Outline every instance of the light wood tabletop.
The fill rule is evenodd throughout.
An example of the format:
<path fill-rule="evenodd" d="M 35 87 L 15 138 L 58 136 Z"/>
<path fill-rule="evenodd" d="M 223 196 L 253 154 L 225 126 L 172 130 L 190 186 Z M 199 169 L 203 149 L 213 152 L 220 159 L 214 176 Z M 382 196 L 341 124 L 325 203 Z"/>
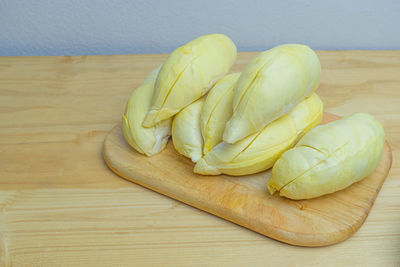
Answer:
<path fill-rule="evenodd" d="M 105 135 L 119 122 L 130 93 L 140 84 L 148 73 L 165 59 L 167 55 L 137 55 L 58 57 L 0 57 L 0 266 L 302 266 L 400 266 L 400 140 L 400 51 L 318 51 L 323 70 L 321 84 L 317 92 L 325 104 L 325 111 L 343 116 L 358 112 L 369 112 L 383 124 L 393 155 L 393 166 L 364 225 L 349 239 L 332 246 L 316 248 L 295 247 L 276 241 L 120 178 L 108 169 L 103 160 L 101 150 Z M 240 71 L 257 53 L 240 53 L 232 71 Z"/>

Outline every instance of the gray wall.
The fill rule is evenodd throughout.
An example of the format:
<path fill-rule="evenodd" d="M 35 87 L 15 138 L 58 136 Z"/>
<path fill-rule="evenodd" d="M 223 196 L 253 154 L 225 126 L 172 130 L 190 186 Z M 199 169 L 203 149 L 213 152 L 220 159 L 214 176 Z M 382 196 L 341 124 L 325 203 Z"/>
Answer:
<path fill-rule="evenodd" d="M 72 55 L 105 54 L 166 53 L 180 45 L 200 35 L 211 33 L 224 33 L 231 37 L 238 47 L 239 51 L 264 50 L 278 44 L 290 42 L 306 43 L 315 49 L 400 49 L 400 0 L 352 0 L 260 1 L 229 1 L 207 0 L 187 1 L 173 0 L 167 1 L 85 0 L 0 0 L 0 55 Z"/>

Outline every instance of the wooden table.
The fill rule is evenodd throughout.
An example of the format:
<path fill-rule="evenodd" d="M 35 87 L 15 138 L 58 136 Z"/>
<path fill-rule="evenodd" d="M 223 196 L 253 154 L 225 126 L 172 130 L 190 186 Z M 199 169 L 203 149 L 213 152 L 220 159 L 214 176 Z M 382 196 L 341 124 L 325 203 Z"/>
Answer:
<path fill-rule="evenodd" d="M 120 119 L 125 104 L 132 90 L 141 83 L 147 73 L 165 59 L 166 55 L 95 56 L 69 57 L 0 57 L 0 266 L 163 266 L 172 265 L 195 266 L 371 266 L 400 266 L 400 139 L 400 51 L 319 51 L 323 71 L 322 81 L 318 93 L 324 102 L 325 110 L 342 116 L 359 111 L 372 113 L 383 124 L 393 151 L 393 166 L 369 216 L 359 231 L 346 241 L 329 247 L 315 248 L 294 247 L 268 238 L 119 178 L 106 167 L 101 156 L 101 148 L 105 135 Z M 240 53 L 233 70 L 239 71 L 257 53 Z"/>

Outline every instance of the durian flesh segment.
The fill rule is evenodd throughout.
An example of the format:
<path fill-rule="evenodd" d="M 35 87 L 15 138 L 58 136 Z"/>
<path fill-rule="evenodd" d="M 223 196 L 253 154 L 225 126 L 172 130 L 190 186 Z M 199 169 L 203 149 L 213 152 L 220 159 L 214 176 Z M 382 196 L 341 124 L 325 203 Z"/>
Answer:
<path fill-rule="evenodd" d="M 271 194 L 278 190 L 280 195 L 293 199 L 308 199 L 335 192 L 345 188 L 355 182 L 359 181 L 369 175 L 377 166 L 382 158 L 385 139 L 385 133 L 380 123 L 369 114 L 361 113 L 355 114 L 313 129 L 306 134 L 296 145 L 293 149 L 286 151 L 276 163 L 272 170 L 272 175 L 268 184 L 268 188 Z"/>
<path fill-rule="evenodd" d="M 233 108 L 233 98 L 234 94 L 233 89 L 241 73 L 234 73 L 226 76 L 219 80 L 209 92 L 207 96 L 201 112 L 200 118 L 201 132 L 203 137 L 204 145 L 203 151 L 205 155 L 215 146 L 222 141 L 222 137 L 226 122 L 231 117 Z"/>
<path fill-rule="evenodd" d="M 231 175 L 244 175 L 256 173 L 271 168 L 280 155 L 285 151 L 294 145 L 300 135 L 319 124 L 322 119 L 323 107 L 322 102 L 318 96 L 314 93 L 299 104 L 289 113 L 276 120 L 257 133 L 251 135 L 233 144 L 223 142 L 214 147 L 210 152 L 197 162 L 194 169 L 195 173 L 207 175 L 217 175 L 223 173 Z"/>
<path fill-rule="evenodd" d="M 171 119 L 169 119 L 157 124 L 153 127 L 145 128 L 141 125 L 150 106 L 152 96 L 156 79 L 161 66 L 159 66 L 148 75 L 145 80 L 131 95 L 126 106 L 124 114 L 122 118 L 122 127 L 124 136 L 127 142 L 136 150 L 140 153 L 151 156 L 161 151 L 165 146 L 171 133 Z"/>
<path fill-rule="evenodd" d="M 287 113 L 305 98 L 316 90 L 319 84 L 321 69 L 320 63 L 316 54 L 308 46 L 296 44 L 288 44 L 278 46 L 260 54 L 255 58 L 246 66 L 238 80 L 234 90 L 233 114 L 231 119 L 227 122 L 223 137 L 224 142 L 233 143 L 253 133 L 257 132 L 269 123 Z"/>
<path fill-rule="evenodd" d="M 172 125 L 172 138 L 173 144 L 176 150 L 181 154 L 189 158 L 194 162 L 197 162 L 202 156 L 203 142 L 200 130 L 200 114 L 202 107 L 204 103 L 204 98 L 201 98 L 188 106 L 178 113 L 173 120 Z"/>
<path fill-rule="evenodd" d="M 207 93 L 216 80 L 226 74 L 236 59 L 236 47 L 230 38 L 222 34 L 212 34 L 199 37 L 172 52 L 168 57 L 164 63 L 157 78 L 151 107 L 147 114 L 144 123 L 144 127 L 149 127 L 176 114 L 182 109 Z"/>

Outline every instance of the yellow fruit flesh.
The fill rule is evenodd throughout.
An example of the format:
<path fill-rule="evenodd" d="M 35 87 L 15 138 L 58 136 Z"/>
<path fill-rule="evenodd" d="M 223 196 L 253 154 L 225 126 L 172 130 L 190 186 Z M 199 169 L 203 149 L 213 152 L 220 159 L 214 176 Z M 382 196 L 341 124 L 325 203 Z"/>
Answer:
<path fill-rule="evenodd" d="M 200 130 L 200 113 L 205 99 L 201 98 L 188 106 L 176 115 L 173 121 L 172 126 L 172 138 L 175 149 L 181 154 L 189 158 L 194 162 L 197 162 L 202 156 L 203 142 Z"/>
<path fill-rule="evenodd" d="M 172 52 L 164 63 L 157 78 L 155 89 L 152 99 L 152 104 L 143 123 L 143 126 L 150 127 L 161 121 L 172 117 L 185 107 L 192 103 L 207 93 L 216 80 L 228 72 L 231 66 L 236 59 L 236 48 L 233 42 L 226 36 L 222 34 L 212 34 L 199 37 Z"/>
<path fill-rule="evenodd" d="M 231 118 L 227 123 L 223 136 L 223 140 L 228 143 L 234 143 L 252 134 L 257 132 L 274 120 L 289 112 L 291 110 L 306 97 L 313 93 L 318 88 L 321 70 L 318 58 L 314 52 L 307 46 L 295 44 L 280 45 L 262 53 L 255 58 L 246 66 L 238 80 L 234 90 L 233 114 Z"/>
<path fill-rule="evenodd" d="M 223 173 L 231 175 L 244 175 L 259 172 L 270 168 L 281 155 L 285 151 L 293 146 L 298 138 L 305 132 L 319 124 L 322 118 L 323 108 L 322 102 L 316 94 L 312 94 L 310 97 L 304 100 L 293 109 L 289 114 L 285 115 L 266 126 L 262 130 L 243 139 L 234 144 L 230 144 L 223 142 L 217 145 L 196 164 L 193 172 L 206 175 L 217 175 Z"/>
<path fill-rule="evenodd" d="M 272 170 L 272 175 L 267 187 L 272 195 L 276 191 L 279 191 L 279 195 L 294 199 L 308 199 L 335 192 L 345 188 L 352 184 L 364 178 L 376 168 L 382 158 L 384 145 L 385 135 L 382 126 L 370 115 L 363 113 L 358 113 L 353 115 L 331 123 L 315 128 L 307 133 L 297 144 L 294 148 L 284 153 L 276 163 Z"/>
<path fill-rule="evenodd" d="M 141 125 L 150 106 L 151 99 L 153 92 L 155 82 L 161 66 L 154 70 L 147 76 L 145 80 L 132 94 L 126 106 L 124 114 L 122 118 L 122 128 L 126 141 L 136 150 L 140 153 L 151 156 L 161 151 L 165 146 L 170 135 L 171 127 L 171 119 L 169 119 L 157 124 L 153 127 L 145 128 Z"/>
<path fill-rule="evenodd" d="M 210 91 L 207 96 L 201 112 L 200 121 L 202 137 L 203 135 L 204 147 L 203 151 L 206 155 L 211 149 L 222 141 L 222 137 L 226 122 L 231 117 L 233 108 L 232 106 L 234 93 L 233 90 L 240 73 L 235 73 L 226 76 L 219 80 Z"/>

